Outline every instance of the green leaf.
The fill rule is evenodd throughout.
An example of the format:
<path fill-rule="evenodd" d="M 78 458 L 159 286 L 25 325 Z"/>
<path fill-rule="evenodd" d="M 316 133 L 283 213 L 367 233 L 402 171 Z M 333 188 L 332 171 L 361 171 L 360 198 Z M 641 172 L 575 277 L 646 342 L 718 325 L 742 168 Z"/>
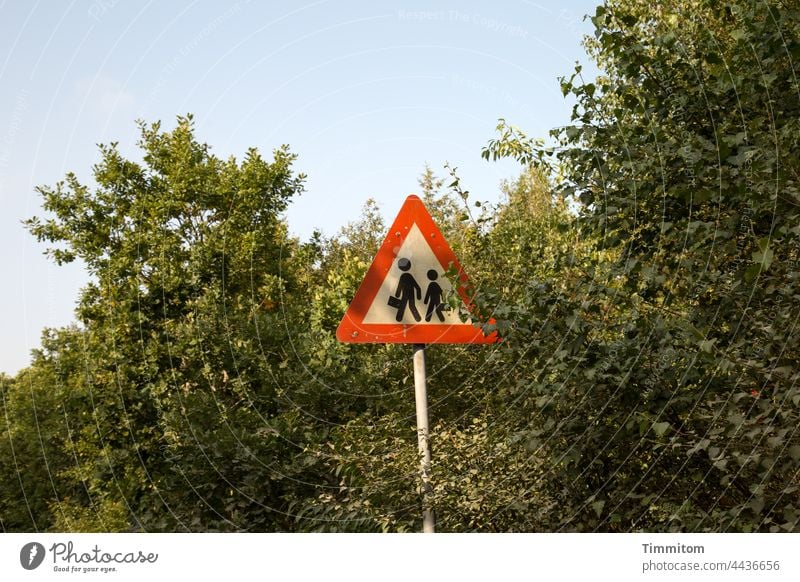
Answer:
<path fill-rule="evenodd" d="M 759 264 L 764 271 L 768 270 L 774 258 L 774 252 L 769 247 L 769 239 L 763 238 L 758 241 L 759 250 L 752 253 L 752 259 L 754 263 Z"/>
<path fill-rule="evenodd" d="M 701 351 L 707 353 L 711 353 L 714 348 L 714 344 L 716 341 L 716 339 L 712 339 L 710 340 L 704 340 L 699 343 L 699 347 Z"/>
<path fill-rule="evenodd" d="M 653 424 L 653 430 L 658 437 L 663 436 L 671 426 L 669 422 L 659 422 Z"/>

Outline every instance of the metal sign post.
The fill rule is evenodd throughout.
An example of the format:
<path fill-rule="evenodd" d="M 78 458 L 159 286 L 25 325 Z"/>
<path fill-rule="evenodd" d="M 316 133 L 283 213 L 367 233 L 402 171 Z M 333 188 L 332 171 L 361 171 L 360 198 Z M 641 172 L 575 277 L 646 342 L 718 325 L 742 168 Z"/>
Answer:
<path fill-rule="evenodd" d="M 431 452 L 429 437 L 429 425 L 427 405 L 426 371 L 425 354 L 425 344 L 413 344 L 413 362 L 415 389 L 418 444 L 420 463 L 423 522 L 423 533 L 434 533 L 435 516 L 431 505 L 432 488 L 430 480 Z"/>
<path fill-rule="evenodd" d="M 431 483 L 431 455 L 427 401 L 425 354 L 425 344 L 493 344 L 499 340 L 496 331 L 485 336 L 481 327 L 471 320 L 462 321 L 458 309 L 451 310 L 444 299 L 453 291 L 461 298 L 461 308 L 472 313 L 473 307 L 468 278 L 455 255 L 419 197 L 411 194 L 405 201 L 382 243 L 337 329 L 336 336 L 339 341 L 347 343 L 394 343 L 413 344 L 413 358 L 424 533 L 434 533 L 433 489 Z M 454 278 L 449 275 L 451 271 L 458 273 Z"/>

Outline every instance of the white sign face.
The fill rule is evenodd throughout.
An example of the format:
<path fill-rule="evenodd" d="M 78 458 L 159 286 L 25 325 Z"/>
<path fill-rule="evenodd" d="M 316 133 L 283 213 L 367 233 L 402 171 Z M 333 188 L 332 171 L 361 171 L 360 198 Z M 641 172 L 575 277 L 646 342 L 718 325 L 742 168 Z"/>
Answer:
<path fill-rule="evenodd" d="M 444 270 L 418 227 L 414 224 L 397 252 L 391 268 L 363 319 L 364 324 L 453 325 L 463 324 L 457 313 L 450 309 L 447 303 L 447 299 L 451 293 L 452 286 L 445 276 Z"/>

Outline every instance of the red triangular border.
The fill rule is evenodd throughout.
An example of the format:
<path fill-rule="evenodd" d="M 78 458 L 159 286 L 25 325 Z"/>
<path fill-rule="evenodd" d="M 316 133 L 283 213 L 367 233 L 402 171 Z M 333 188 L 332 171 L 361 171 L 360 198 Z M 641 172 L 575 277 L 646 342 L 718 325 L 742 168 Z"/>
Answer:
<path fill-rule="evenodd" d="M 459 274 L 457 290 L 468 309 L 472 310 L 472 301 L 467 295 L 468 278 L 456 257 L 419 197 L 410 194 L 406 199 L 376 255 L 337 329 L 336 336 L 339 341 L 349 343 L 404 343 L 423 344 L 444 343 L 487 344 L 499 341 L 495 332 L 485 337 L 480 327 L 470 324 L 404 324 L 400 323 L 384 324 L 370 324 L 362 322 L 394 262 L 396 255 L 415 223 L 445 271 L 453 264 Z"/>

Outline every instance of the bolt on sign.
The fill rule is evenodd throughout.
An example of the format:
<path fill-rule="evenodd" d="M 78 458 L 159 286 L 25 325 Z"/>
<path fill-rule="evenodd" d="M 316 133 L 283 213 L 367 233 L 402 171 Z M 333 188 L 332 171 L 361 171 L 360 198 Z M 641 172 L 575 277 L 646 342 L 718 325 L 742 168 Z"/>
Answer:
<path fill-rule="evenodd" d="M 446 343 L 493 343 L 497 341 L 496 333 L 485 336 L 479 326 L 474 324 L 469 315 L 472 311 L 472 302 L 467 293 L 469 279 L 422 202 L 417 196 L 411 195 L 405 201 L 367 272 L 337 330 L 337 340 L 349 343 L 402 343 L 423 344 Z M 454 303 L 448 299 L 453 296 L 458 298 Z M 448 278 L 448 274 L 453 274 L 453 282 Z"/>

